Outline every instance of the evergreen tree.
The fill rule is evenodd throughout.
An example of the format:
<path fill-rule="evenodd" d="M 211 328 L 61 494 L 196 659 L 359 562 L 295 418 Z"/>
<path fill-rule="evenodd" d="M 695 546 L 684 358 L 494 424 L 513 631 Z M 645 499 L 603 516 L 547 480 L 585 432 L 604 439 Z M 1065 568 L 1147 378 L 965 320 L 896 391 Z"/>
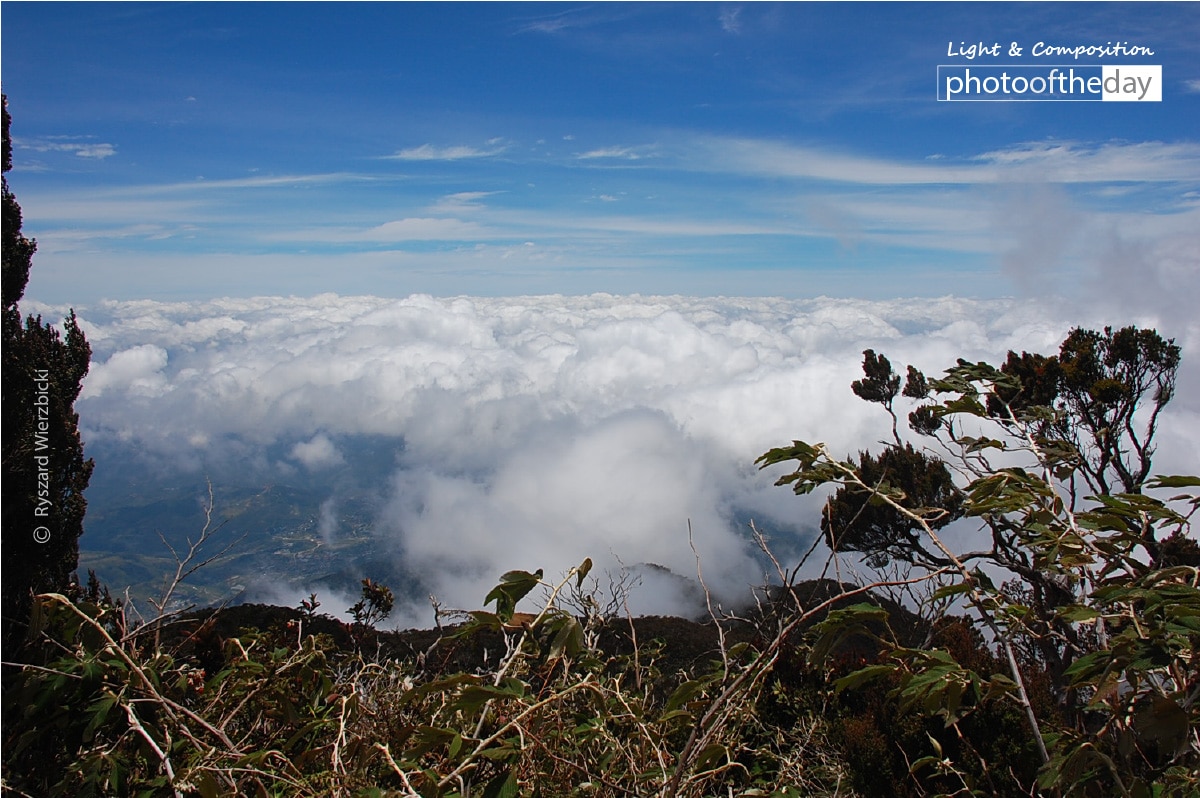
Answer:
<path fill-rule="evenodd" d="M 3 358 L 2 383 L 3 440 L 2 581 L 3 638 L 6 651 L 21 641 L 34 593 L 67 590 L 78 562 L 78 538 L 82 532 L 86 503 L 83 494 L 89 482 L 94 462 L 84 459 L 74 404 L 89 366 L 91 349 L 72 312 L 63 325 L 63 333 L 36 317 L 23 318 L 17 304 L 24 294 L 36 242 L 21 235 L 22 213 L 4 177 L 3 182 L 2 312 Z M 7 173 L 13 165 L 7 97 L 3 98 L 3 173 Z"/>

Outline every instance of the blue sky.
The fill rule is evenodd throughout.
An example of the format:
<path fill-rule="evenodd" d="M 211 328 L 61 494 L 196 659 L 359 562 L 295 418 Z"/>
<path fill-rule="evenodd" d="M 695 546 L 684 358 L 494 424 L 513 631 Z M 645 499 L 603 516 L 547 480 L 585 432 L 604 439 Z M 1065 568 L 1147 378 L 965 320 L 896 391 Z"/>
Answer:
<path fill-rule="evenodd" d="M 1130 279 L 1154 287 L 1195 272 L 1200 214 L 1200 10 L 1192 3 L 947 4 L 797 4 L 3 3 L 2 80 L 14 120 L 15 170 L 7 176 L 39 245 L 27 297 L 43 302 L 84 304 L 101 299 L 197 299 L 226 296 L 341 294 L 479 296 L 581 293 L 791 296 L 1006 296 L 1118 285 Z M 936 65 L 1054 64 L 1162 65 L 1161 103 L 938 103 Z M 1154 56 L 1036 58 L 1028 52 L 1038 41 L 1069 47 L 1121 42 L 1152 49 Z M 1025 54 L 967 61 L 948 46 L 1019 42 Z"/>

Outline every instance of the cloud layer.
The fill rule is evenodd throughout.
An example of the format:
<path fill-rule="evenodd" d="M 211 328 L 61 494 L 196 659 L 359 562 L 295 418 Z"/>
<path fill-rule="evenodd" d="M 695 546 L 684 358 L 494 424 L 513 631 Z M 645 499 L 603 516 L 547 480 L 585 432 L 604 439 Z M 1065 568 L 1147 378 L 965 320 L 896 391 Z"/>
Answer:
<path fill-rule="evenodd" d="M 626 136 L 590 130 L 586 142 L 491 138 L 478 148 L 454 143 L 425 144 L 382 157 L 378 151 L 327 171 L 267 173 L 115 185 L 83 190 L 51 185 L 21 189 L 21 202 L 40 249 L 28 295 L 42 300 L 88 302 L 100 297 L 178 299 L 280 292 L 401 295 L 413 292 L 498 294 L 607 291 L 653 293 L 678 291 L 684 274 L 688 292 L 857 296 L 936 295 L 948 290 L 975 296 L 1011 291 L 1010 277 L 1022 291 L 1076 294 L 1114 246 L 1135 246 L 1146 267 L 1114 271 L 1105 278 L 1133 275 L 1133 284 L 1155 301 L 1160 284 L 1197 281 L 1192 272 L 1169 264 L 1187 263 L 1196 250 L 1200 148 L 1191 142 L 1047 140 L 900 155 L 837 146 L 659 130 Z M 872 276 L 857 287 L 854 273 Z"/>
<path fill-rule="evenodd" d="M 798 500 L 752 466 L 758 454 L 796 438 L 829 443 L 836 452 L 866 447 L 888 434 L 882 412 L 855 399 L 847 386 L 860 375 L 861 350 L 870 347 L 935 375 L 957 358 L 998 360 L 1009 349 L 1051 352 L 1074 323 L 1104 323 L 1030 302 L 935 299 L 883 301 L 613 297 L 435 298 L 418 294 L 401 300 L 326 295 L 309 298 L 225 299 L 199 303 L 111 302 L 78 311 L 96 354 L 78 406 L 88 441 L 121 447 L 167 470 L 207 470 L 237 459 L 248 479 L 336 474 L 353 462 L 356 437 L 394 439 L 396 458 L 373 526 L 382 552 L 419 574 L 448 606 L 475 606 L 503 569 L 541 567 L 551 576 L 590 556 L 606 569 L 651 562 L 688 576 L 696 572 L 688 525 L 708 581 L 720 598 L 733 598 L 762 576 L 745 536 L 748 519 L 777 532 L 784 548 L 798 545 L 815 519 L 813 501 Z M 1183 471 L 1200 441 L 1194 370 L 1185 370 L 1173 412 L 1163 423 L 1159 463 Z M 679 609 L 669 592 L 642 591 L 637 609 L 654 613 Z M 319 520 L 323 536 L 336 535 L 336 504 L 332 492 Z M 1195 321 L 1171 333 L 1186 347 L 1200 341 Z M 1153 319 L 1107 320 L 1111 323 L 1158 323 Z"/>

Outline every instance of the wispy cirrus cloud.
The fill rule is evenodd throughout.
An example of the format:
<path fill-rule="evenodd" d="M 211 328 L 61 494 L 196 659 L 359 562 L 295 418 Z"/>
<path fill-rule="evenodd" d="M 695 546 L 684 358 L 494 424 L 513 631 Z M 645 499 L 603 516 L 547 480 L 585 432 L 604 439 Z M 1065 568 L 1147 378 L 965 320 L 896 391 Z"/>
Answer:
<path fill-rule="evenodd" d="M 1096 183 L 1115 181 L 1200 181 L 1200 146 L 1194 143 L 1124 142 L 1093 143 L 1068 141 L 1026 142 L 1005 148 L 953 159 L 940 154 L 922 161 L 882 158 L 842 152 L 826 147 L 810 147 L 753 139 L 731 138 L 700 138 L 685 146 L 684 162 L 705 170 L 871 185 L 917 185 L 988 184 L 1033 178 L 1043 182 Z"/>
<path fill-rule="evenodd" d="M 733 221 L 680 217 L 651 217 L 636 215 L 563 215 L 538 211 L 525 213 L 497 215 L 497 220 L 502 218 L 542 235 L 563 236 L 568 238 L 581 233 L 632 234 L 671 237 L 696 237 L 762 235 L 792 235 L 802 232 L 798 227 L 762 221 Z"/>
<path fill-rule="evenodd" d="M 189 182 L 166 184 L 155 188 L 163 192 L 175 191 L 255 188 L 267 188 L 304 185 L 361 182 L 385 179 L 377 176 L 348 172 L 275 175 L 256 175 L 243 178 L 209 179 L 201 177 Z"/>
<path fill-rule="evenodd" d="M 36 139 L 19 139 L 15 141 L 18 148 L 32 150 L 38 152 L 67 152 L 82 158 L 103 160 L 116 154 L 116 146 L 110 143 L 94 141 L 94 137 L 58 136 L 50 136 Z"/>
<path fill-rule="evenodd" d="M 949 165 L 941 161 L 934 163 L 914 163 L 842 152 L 826 147 L 811 147 L 751 138 L 700 137 L 684 145 L 681 157 L 684 166 L 706 171 L 849 183 L 878 185 L 885 184 L 974 183 L 992 179 L 979 165 Z"/>
<path fill-rule="evenodd" d="M 486 234 L 486 230 L 476 223 L 453 218 L 411 217 L 388 222 L 364 232 L 361 237 L 370 240 L 387 241 L 424 240 L 457 240 L 478 238 Z"/>
<path fill-rule="evenodd" d="M 657 156 L 657 148 L 652 145 L 644 145 L 640 146 L 613 146 L 597 148 L 575 156 L 580 160 L 612 159 L 627 160 L 639 160 Z"/>
<path fill-rule="evenodd" d="M 193 180 L 169 182 L 154 184 L 139 184 L 105 189 L 90 195 L 108 200 L 120 200 L 176 194 L 182 196 L 200 193 L 215 193 L 223 190 L 264 189 L 375 182 L 379 182 L 396 179 L 388 175 L 373 175 L 349 172 L 271 175 L 252 175 L 247 177 L 210 179 L 200 176 Z"/>
<path fill-rule="evenodd" d="M 298 245 L 321 244 L 346 245 L 352 251 L 361 245 L 384 244 L 397 244 L 405 242 L 440 241 L 460 242 L 484 239 L 521 237 L 503 230 L 490 229 L 478 223 L 451 217 L 414 217 L 397 219 L 367 228 L 348 226 L 319 226 L 281 229 L 260 235 L 259 239 L 264 242 Z"/>
<path fill-rule="evenodd" d="M 385 268 L 372 259 L 363 274 L 404 275 L 432 293 L 458 292 L 463 274 L 478 282 L 508 273 L 527 293 L 548 290 L 566 275 L 620 274 L 624 291 L 656 290 L 681 263 L 717 265 L 724 259 L 765 269 L 763 281 L 750 288 L 744 272 L 712 284 L 715 293 L 784 291 L 770 275 L 798 264 L 830 281 L 804 290 L 837 291 L 843 277 L 831 276 L 852 260 L 857 268 L 897 269 L 918 259 L 935 271 L 965 271 L 974 279 L 1010 279 L 1027 271 L 1006 265 L 1017 261 L 1038 272 L 1058 269 L 1064 282 L 1097 256 L 1087 245 L 1106 231 L 1149 242 L 1188 241 L 1200 185 L 1200 144 L 1160 142 L 1032 141 L 1002 147 L 904 156 L 779 141 L 664 132 L 614 146 L 597 139 L 554 153 L 496 139 L 466 150 L 508 147 L 505 157 L 475 160 L 466 184 L 460 166 L 429 165 L 400 175 L 376 162 L 360 172 L 260 175 L 123 186 L 88 195 L 54 190 L 22 191 L 22 203 L 41 246 L 38 276 L 61 268 L 72 296 L 92 284 L 102 260 L 110 280 L 125 281 L 129 264 L 144 254 L 146 266 L 217 252 L 228 263 L 262 263 L 253 267 L 267 285 L 297 278 L 298 271 L 263 258 L 267 253 L 304 259 L 321 253 L 340 260 L 338 269 L 314 271 L 309 290 L 354 291 L 375 284 L 348 271 L 365 256 L 391 258 Z M 1037 218 L 1073 220 L 1082 213 L 1090 220 L 1048 245 Z M 1021 213 L 1025 186 L 1052 185 L 1032 215 Z M 934 279 L 909 277 L 904 290 L 925 293 Z M 419 157 L 452 156 L 456 150 L 425 145 Z M 77 253 L 89 251 L 86 276 Z M 245 270 L 228 268 L 238 286 Z"/>
<path fill-rule="evenodd" d="M 484 207 L 479 200 L 502 193 L 495 191 L 465 191 L 446 195 L 430 206 L 429 211 L 435 213 L 453 213 L 480 209 Z"/>
<path fill-rule="evenodd" d="M 515 33 L 555 34 L 571 29 L 589 28 L 604 22 L 608 17 L 594 8 L 588 7 L 580 7 L 517 21 L 515 29 Z"/>
<path fill-rule="evenodd" d="M 742 32 L 742 23 L 740 17 L 743 8 L 739 7 L 726 8 L 722 9 L 719 18 L 722 29 L 727 33 L 738 34 Z"/>
<path fill-rule="evenodd" d="M 466 145 L 436 146 L 428 143 L 398 151 L 391 155 L 382 157 L 389 160 L 416 161 L 448 161 L 491 157 L 503 153 L 508 147 L 500 140 L 494 139 L 487 142 L 487 147 L 478 147 Z"/>
<path fill-rule="evenodd" d="M 1099 144 L 1065 141 L 1023 143 L 1007 148 L 977 155 L 975 160 L 985 164 L 1037 175 L 1038 179 L 1046 182 L 1093 183 L 1116 181 L 1200 181 L 1200 145 L 1193 143 L 1176 144 L 1154 141 L 1132 143 L 1114 142 Z"/>

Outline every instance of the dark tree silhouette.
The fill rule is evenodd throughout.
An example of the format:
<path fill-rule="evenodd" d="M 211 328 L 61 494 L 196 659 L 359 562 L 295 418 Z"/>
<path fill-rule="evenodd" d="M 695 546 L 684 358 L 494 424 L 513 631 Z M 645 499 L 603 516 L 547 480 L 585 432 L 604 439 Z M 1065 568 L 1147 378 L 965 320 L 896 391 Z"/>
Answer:
<path fill-rule="evenodd" d="M 1095 494 L 1139 493 L 1150 472 L 1159 415 L 1173 395 L 1181 354 L 1180 347 L 1154 330 L 1131 327 L 1115 330 L 1108 326 L 1101 332 L 1080 328 L 1072 329 L 1055 356 L 1010 352 L 999 370 L 1004 378 L 979 397 L 987 415 L 1006 425 L 1030 422 L 1041 447 L 1062 453 L 1079 479 Z M 891 418 L 894 443 L 877 456 L 860 452 L 858 466 L 867 484 L 903 491 L 906 508 L 930 510 L 935 530 L 961 516 L 962 498 L 945 464 L 935 455 L 916 451 L 899 439 L 894 401 L 900 395 L 926 401 L 932 390 L 947 391 L 966 386 L 928 379 L 911 365 L 903 381 L 886 357 L 869 349 L 863 352 L 863 378 L 850 386 L 861 399 L 882 405 Z M 917 523 L 859 487 L 843 486 L 831 497 L 821 523 L 827 541 L 835 550 L 863 552 L 879 563 L 892 559 L 936 565 L 946 564 L 920 545 Z M 1015 559 L 1007 530 L 995 529 L 992 558 L 1054 595 L 1058 586 L 1045 584 L 1033 563 Z M 910 426 L 919 434 L 935 436 L 944 429 L 939 405 L 926 402 L 909 415 Z M 1164 557 L 1152 526 L 1131 525 L 1156 561 Z"/>
<path fill-rule="evenodd" d="M 1182 350 L 1171 340 L 1165 340 L 1154 330 L 1129 327 L 1115 331 L 1107 326 L 1103 333 L 1082 329 L 1073 329 L 1061 347 L 1058 359 L 1062 374 L 1059 387 L 1060 407 L 1066 411 L 1060 431 L 1079 448 L 1084 457 L 1083 472 L 1092 490 L 1106 494 L 1114 490 L 1138 494 L 1150 473 L 1154 437 L 1160 412 L 1172 398 Z M 1133 416 L 1142 405 L 1150 410 L 1144 424 L 1139 425 Z"/>
<path fill-rule="evenodd" d="M 74 404 L 89 366 L 91 349 L 72 312 L 60 332 L 37 316 L 23 319 L 17 304 L 23 296 L 37 243 L 23 236 L 21 210 L 3 178 L 3 361 L 2 382 L 3 442 L 3 576 L 2 585 L 3 637 L 6 653 L 23 638 L 33 593 L 67 590 L 78 562 L 78 538 L 82 532 L 86 503 L 83 495 L 91 476 L 93 461 L 84 459 Z M 7 97 L 3 99 L 3 172 L 7 173 L 13 164 Z"/>
<path fill-rule="evenodd" d="M 910 426 L 920 434 L 938 438 L 952 452 L 951 440 L 966 448 L 961 467 L 975 478 L 997 473 L 985 454 L 1000 442 L 966 436 L 961 428 L 945 426 L 948 410 L 991 418 L 1011 430 L 1026 430 L 1061 482 L 1072 506 L 1087 495 L 1140 494 L 1150 472 L 1159 415 L 1173 395 L 1181 348 L 1152 329 L 1106 327 L 1103 332 L 1073 328 L 1055 356 L 1010 352 L 1000 370 L 963 361 L 943 379 L 930 381 L 909 365 L 903 396 L 926 402 L 909 416 Z M 880 497 L 883 492 L 936 530 L 963 516 L 965 497 L 947 466 L 937 455 L 916 450 L 899 439 L 894 401 L 901 392 L 901 379 L 885 356 L 866 349 L 863 362 L 864 377 L 850 386 L 861 399 L 882 405 L 891 418 L 894 442 L 877 455 L 861 451 L 856 468 L 863 484 L 842 484 L 827 501 L 820 526 L 832 550 L 860 552 L 874 568 L 893 560 L 932 568 L 949 566 L 951 561 L 930 548 L 921 524 Z M 992 539 L 988 548 L 960 555 L 964 561 L 989 561 L 1016 575 L 1011 589 L 1018 590 L 1039 624 L 1033 652 L 1054 676 L 1061 676 L 1087 644 L 1073 625 L 1059 622 L 1055 612 L 1077 598 L 1074 584 L 1046 571 L 1025 545 L 1015 525 L 1002 513 L 972 512 L 983 518 Z M 1200 561 L 1196 542 L 1177 534 L 1160 542 L 1155 525 L 1133 515 L 1126 522 L 1156 567 Z M 960 394 L 950 407 L 929 402 L 932 392 Z M 983 391 L 964 378 L 974 371 Z"/>
<path fill-rule="evenodd" d="M 863 400 L 882 405 L 891 418 L 894 446 L 888 446 L 878 457 L 866 452 L 859 452 L 858 465 L 864 481 L 872 490 L 847 485 L 840 488 L 828 501 L 822 516 L 821 527 L 827 543 L 832 550 L 862 552 L 876 565 L 883 565 L 890 560 L 919 561 L 934 565 L 945 564 L 944 560 L 923 546 L 919 534 L 920 525 L 879 498 L 878 491 L 902 492 L 902 506 L 923 516 L 937 530 L 960 517 L 963 498 L 944 462 L 936 456 L 915 450 L 911 444 L 902 444 L 894 402 L 903 387 L 903 396 L 923 400 L 929 393 L 929 383 L 920 371 L 909 364 L 905 380 L 896 374 L 888 358 L 867 348 L 863 353 L 863 379 L 852 382 L 852 391 Z M 928 423 L 930 435 L 938 426 L 934 418 Z M 912 425 L 922 431 L 915 420 Z"/>
<path fill-rule="evenodd" d="M 867 554 L 873 563 L 881 565 L 892 559 L 907 561 L 915 559 L 934 565 L 943 565 L 946 561 L 923 546 L 918 524 L 877 497 L 876 493 L 853 486 L 843 486 L 829 499 L 822 516 L 821 527 L 830 548 L 839 551 L 858 551 Z M 938 530 L 961 516 L 963 498 L 944 462 L 906 445 L 885 448 L 877 458 L 866 451 L 859 454 L 859 468 L 864 482 L 877 490 L 902 491 L 901 505 L 924 516 L 931 526 Z"/>

